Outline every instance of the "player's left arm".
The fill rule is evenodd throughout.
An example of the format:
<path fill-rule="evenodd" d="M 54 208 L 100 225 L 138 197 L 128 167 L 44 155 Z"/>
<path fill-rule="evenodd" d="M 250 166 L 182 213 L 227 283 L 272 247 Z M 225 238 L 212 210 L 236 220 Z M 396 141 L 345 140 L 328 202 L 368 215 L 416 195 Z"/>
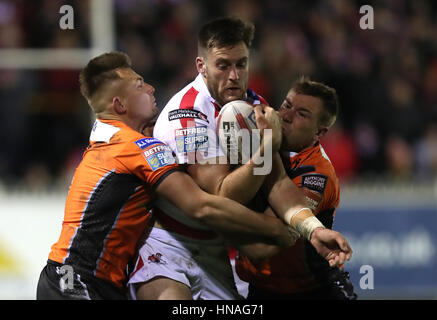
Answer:
<path fill-rule="evenodd" d="M 283 248 L 274 245 L 270 245 L 263 243 L 250 243 L 252 244 L 239 245 L 237 246 L 240 253 L 248 258 L 252 261 L 257 262 L 269 258 L 274 255 L 280 252 Z M 315 216 L 318 212 L 320 207 L 324 205 L 325 201 L 324 196 L 325 188 L 322 190 L 311 190 L 311 185 L 302 185 L 298 183 L 298 179 L 293 180 L 295 184 L 299 185 L 299 189 L 306 198 L 308 207 L 313 211 Z M 263 213 L 270 216 L 277 216 L 271 208 L 272 207 L 268 207 Z M 295 238 L 295 242 L 301 235 L 296 231 L 290 227 L 291 232 Z M 325 182 L 325 187 L 328 185 Z M 300 179 L 304 181 L 306 180 Z"/>
<path fill-rule="evenodd" d="M 212 164 L 202 164 L 198 163 L 189 165 L 187 171 L 201 188 L 209 193 L 228 198 L 244 204 L 249 202 L 255 195 L 261 187 L 265 180 L 266 175 L 254 175 L 255 168 L 267 165 L 259 159 L 264 159 L 268 161 L 269 157 L 264 156 L 265 152 L 273 152 L 277 154 L 282 138 L 281 124 L 274 110 L 264 105 L 257 105 L 255 108 L 255 114 L 258 128 L 261 130 L 268 129 L 272 129 L 272 134 L 263 136 L 260 149 L 252 156 L 250 161 L 232 171 L 230 170 L 230 166 L 224 158 L 220 165 L 220 159 L 216 158 Z"/>
<path fill-rule="evenodd" d="M 276 176 L 266 179 L 265 190 L 268 195 L 268 200 L 271 207 L 284 222 L 289 225 L 297 231 L 314 246 L 318 253 L 328 261 L 332 265 L 343 264 L 346 260 L 350 260 L 352 254 L 352 250 L 347 240 L 338 232 L 326 228 L 314 215 L 312 210 L 308 207 L 304 193 L 302 192 L 286 174 L 282 161 L 278 155 L 275 159 L 276 163 L 274 163 L 275 171 Z"/>

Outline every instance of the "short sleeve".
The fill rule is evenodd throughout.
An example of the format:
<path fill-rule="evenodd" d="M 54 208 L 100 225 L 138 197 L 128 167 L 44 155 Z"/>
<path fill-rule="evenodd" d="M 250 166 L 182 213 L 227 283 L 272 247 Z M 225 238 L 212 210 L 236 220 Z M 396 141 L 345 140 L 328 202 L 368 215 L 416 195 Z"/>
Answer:
<path fill-rule="evenodd" d="M 168 146 L 156 138 L 145 137 L 128 142 L 122 153 L 119 154 L 116 158 L 130 173 L 136 176 L 153 188 L 167 175 L 171 172 L 177 170 L 178 166 L 169 146 Z"/>

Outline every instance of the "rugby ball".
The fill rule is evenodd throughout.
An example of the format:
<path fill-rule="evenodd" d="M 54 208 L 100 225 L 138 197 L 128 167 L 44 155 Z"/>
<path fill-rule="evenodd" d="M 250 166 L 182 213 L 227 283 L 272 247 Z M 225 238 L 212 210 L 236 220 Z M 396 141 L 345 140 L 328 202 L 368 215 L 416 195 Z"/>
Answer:
<path fill-rule="evenodd" d="M 219 139 L 220 148 L 227 156 L 231 164 L 239 164 L 247 162 L 250 158 L 253 152 L 253 149 L 258 147 L 259 145 L 260 138 L 258 130 L 252 131 L 253 129 L 257 129 L 254 110 L 254 106 L 246 101 L 240 100 L 236 100 L 223 105 L 217 118 L 217 135 Z"/>

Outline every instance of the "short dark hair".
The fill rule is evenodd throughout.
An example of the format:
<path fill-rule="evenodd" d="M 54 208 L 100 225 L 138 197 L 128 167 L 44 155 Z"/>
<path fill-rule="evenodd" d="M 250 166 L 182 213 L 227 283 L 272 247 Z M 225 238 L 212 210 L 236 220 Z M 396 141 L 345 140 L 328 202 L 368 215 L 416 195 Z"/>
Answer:
<path fill-rule="evenodd" d="M 217 46 L 218 48 L 232 46 L 237 44 L 243 41 L 249 49 L 250 47 L 254 36 L 255 28 L 251 22 L 247 22 L 237 17 L 219 17 L 205 24 L 200 30 L 198 34 L 198 45 L 200 49 L 210 49 Z"/>
<path fill-rule="evenodd" d="M 319 123 L 328 127 L 333 125 L 338 115 L 339 111 L 339 105 L 338 96 L 335 89 L 328 86 L 324 84 L 319 82 L 313 81 L 305 77 L 301 77 L 293 84 L 291 90 L 297 93 L 311 96 L 319 98 L 322 102 L 324 107 L 324 111 L 320 119 L 319 118 Z"/>
<path fill-rule="evenodd" d="M 82 94 L 88 101 L 102 85 L 109 80 L 120 78 L 116 72 L 116 69 L 121 68 L 131 68 L 131 60 L 129 56 L 122 52 L 118 52 L 114 51 L 114 52 L 105 53 L 90 60 L 84 69 L 82 69 L 79 76 L 80 88 Z"/>

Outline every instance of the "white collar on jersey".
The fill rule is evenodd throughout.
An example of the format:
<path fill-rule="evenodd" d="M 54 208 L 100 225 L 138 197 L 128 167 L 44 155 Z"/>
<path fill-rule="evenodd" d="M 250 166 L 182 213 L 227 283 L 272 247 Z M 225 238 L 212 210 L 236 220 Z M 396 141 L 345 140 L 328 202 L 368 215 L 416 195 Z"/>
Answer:
<path fill-rule="evenodd" d="M 91 131 L 90 138 L 90 142 L 104 142 L 109 143 L 110 140 L 114 134 L 121 130 L 120 128 L 102 122 L 98 120 L 96 120 Z"/>
<path fill-rule="evenodd" d="M 213 97 L 212 99 L 212 97 L 201 74 L 199 73 L 193 82 L 193 87 L 197 90 L 203 95 L 207 97 L 211 100 L 211 102 L 217 103 Z"/>

